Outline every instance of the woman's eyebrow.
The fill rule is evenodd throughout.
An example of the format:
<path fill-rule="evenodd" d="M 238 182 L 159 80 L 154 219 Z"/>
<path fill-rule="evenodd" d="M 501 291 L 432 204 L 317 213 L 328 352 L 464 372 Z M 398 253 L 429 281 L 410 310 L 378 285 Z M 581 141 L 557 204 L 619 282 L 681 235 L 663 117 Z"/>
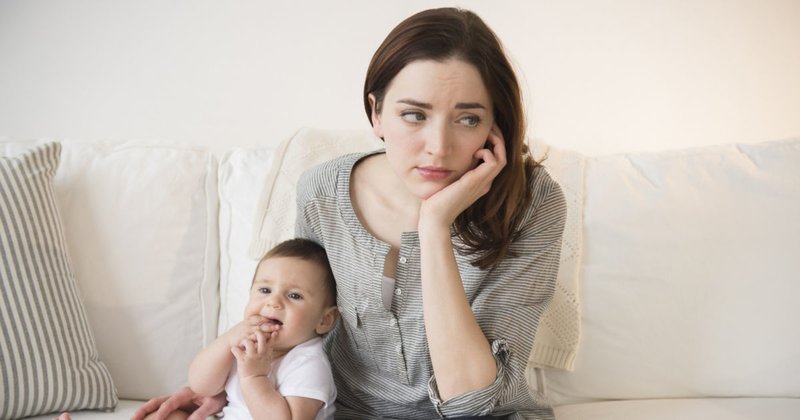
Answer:
<path fill-rule="evenodd" d="M 397 102 L 425 109 L 432 109 L 433 107 L 431 104 L 418 101 L 411 99 L 401 99 L 397 101 Z"/>
<path fill-rule="evenodd" d="M 432 109 L 433 107 L 431 104 L 418 101 L 411 99 L 401 99 L 397 101 L 397 102 L 425 109 Z M 480 103 L 476 102 L 460 102 L 455 105 L 455 109 L 486 109 L 486 107 Z"/>
<path fill-rule="evenodd" d="M 486 107 L 479 103 L 475 102 L 472 102 L 468 103 L 457 103 L 455 106 L 456 109 L 486 109 Z"/>

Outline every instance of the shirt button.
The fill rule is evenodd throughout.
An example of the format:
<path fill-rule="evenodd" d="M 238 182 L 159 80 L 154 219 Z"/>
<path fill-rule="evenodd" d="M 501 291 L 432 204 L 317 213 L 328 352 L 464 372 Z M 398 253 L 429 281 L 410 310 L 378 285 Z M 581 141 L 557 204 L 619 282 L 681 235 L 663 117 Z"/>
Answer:
<path fill-rule="evenodd" d="M 395 347 L 395 351 L 399 354 L 402 354 L 402 345 L 400 345 L 399 344 Z"/>
<path fill-rule="evenodd" d="M 397 324 L 397 320 L 393 318 L 389 322 L 391 326 L 396 326 Z"/>
<path fill-rule="evenodd" d="M 394 293 L 395 293 L 396 296 L 401 296 L 402 294 L 402 290 L 400 288 L 396 288 Z"/>
<path fill-rule="evenodd" d="M 407 263 L 407 258 L 405 257 L 400 257 L 399 261 L 400 261 L 401 264 L 403 264 Z"/>

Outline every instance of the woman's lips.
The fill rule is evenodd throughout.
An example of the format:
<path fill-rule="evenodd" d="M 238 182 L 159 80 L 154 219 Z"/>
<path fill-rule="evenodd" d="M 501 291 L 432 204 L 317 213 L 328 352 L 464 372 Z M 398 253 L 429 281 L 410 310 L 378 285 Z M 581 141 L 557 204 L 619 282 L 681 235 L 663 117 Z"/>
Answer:
<path fill-rule="evenodd" d="M 442 180 L 448 177 L 453 172 L 447 169 L 439 167 L 428 166 L 426 167 L 416 167 L 417 171 L 423 179 L 431 181 L 435 181 Z"/>

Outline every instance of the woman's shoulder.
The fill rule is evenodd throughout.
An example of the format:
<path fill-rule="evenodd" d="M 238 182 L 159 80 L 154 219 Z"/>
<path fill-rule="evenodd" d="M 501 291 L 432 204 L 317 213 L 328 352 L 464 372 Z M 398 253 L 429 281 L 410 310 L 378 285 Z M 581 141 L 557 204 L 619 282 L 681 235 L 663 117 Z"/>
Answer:
<path fill-rule="evenodd" d="M 531 197 L 517 228 L 517 234 L 512 242 L 511 250 L 520 255 L 529 255 L 535 250 L 547 245 L 552 237 L 548 232 L 556 232 L 560 236 L 566 221 L 567 213 L 567 202 L 561 186 L 550 174 L 544 166 L 538 165 L 529 173 L 528 184 Z"/>
<path fill-rule="evenodd" d="M 534 216 L 541 217 L 543 212 L 564 216 L 566 213 L 566 199 L 562 188 L 558 182 L 551 176 L 544 165 L 537 165 L 532 171 L 528 181 L 529 189 L 531 193 L 531 199 L 528 213 L 528 217 Z"/>
<path fill-rule="evenodd" d="M 529 179 L 529 187 L 534 197 L 534 202 L 546 200 L 564 201 L 564 194 L 561 186 L 550 174 L 544 165 L 537 165 L 533 170 Z"/>
<path fill-rule="evenodd" d="M 297 184 L 297 192 L 299 198 L 308 198 L 322 196 L 333 196 L 336 194 L 338 181 L 344 172 L 349 173 L 352 167 L 354 162 L 364 155 L 364 153 L 349 153 L 332 159 L 313 166 L 306 170 L 301 174 Z"/>

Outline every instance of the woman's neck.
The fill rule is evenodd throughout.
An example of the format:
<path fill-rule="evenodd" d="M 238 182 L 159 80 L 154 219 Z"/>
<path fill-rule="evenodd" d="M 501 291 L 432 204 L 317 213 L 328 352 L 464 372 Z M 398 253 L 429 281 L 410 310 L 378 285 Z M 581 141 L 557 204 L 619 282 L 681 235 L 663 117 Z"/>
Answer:
<path fill-rule="evenodd" d="M 421 200 L 410 193 L 402 182 L 391 169 L 384 153 L 367 157 L 354 167 L 350 186 L 350 194 L 354 210 L 365 228 L 378 238 L 390 244 L 399 243 L 399 233 L 410 231 L 416 231 Z"/>

